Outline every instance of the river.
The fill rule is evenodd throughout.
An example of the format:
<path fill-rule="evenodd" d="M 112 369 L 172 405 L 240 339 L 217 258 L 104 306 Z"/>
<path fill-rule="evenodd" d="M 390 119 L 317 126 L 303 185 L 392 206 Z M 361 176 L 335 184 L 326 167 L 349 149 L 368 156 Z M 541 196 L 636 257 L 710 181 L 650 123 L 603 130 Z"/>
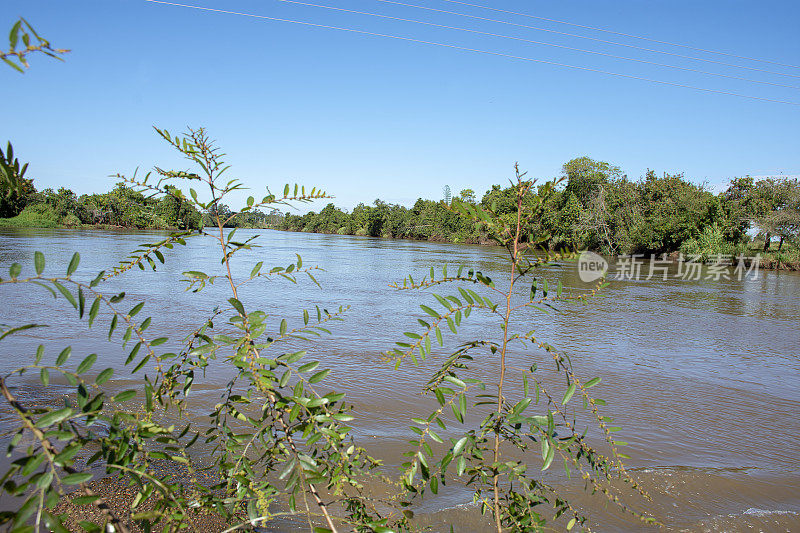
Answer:
<path fill-rule="evenodd" d="M 578 376 L 603 378 L 594 391 L 609 404 L 605 409 L 622 429 L 631 472 L 653 496 L 653 503 L 633 501 L 675 531 L 800 531 L 800 274 L 761 271 L 756 278 L 748 277 L 685 279 L 679 277 L 676 264 L 648 281 L 646 262 L 639 279 L 612 279 L 603 296 L 583 305 L 567 305 L 548 315 L 532 312 L 521 317 L 520 330 L 536 329 L 539 336 L 571 355 Z M 239 239 L 261 232 L 261 247 L 237 257 L 235 275 L 245 276 L 257 261 L 286 266 L 300 253 L 306 265 L 318 264 L 325 270 L 315 273 L 323 288 L 308 282 L 267 281 L 256 285 L 242 298 L 247 308 L 300 318 L 301 308 L 350 306 L 343 322 L 332 327 L 333 334 L 303 348 L 334 370 L 331 378 L 357 408 L 356 433 L 378 455 L 394 462 L 410 434 L 407 421 L 431 405 L 418 394 L 434 367 L 403 364 L 397 371 L 381 357 L 423 315 L 417 304 L 434 302 L 430 294 L 389 289 L 388 285 L 410 273 L 421 279 L 431 267 L 467 265 L 499 280 L 505 252 L 502 248 L 269 231 L 239 230 Z M 103 327 L 88 329 L 61 298 L 57 302 L 43 288 L 0 287 L 0 324 L 47 323 L 51 326 L 6 339 L 0 346 L 0 372 L 29 362 L 37 344 L 45 344 L 51 357 L 68 344 L 77 353 L 99 353 L 103 365 L 118 368 L 112 387 L 127 388 L 133 383 L 118 344 L 107 341 Z M 185 292 L 180 273 L 188 269 L 212 271 L 219 266 L 218 251 L 209 240 L 190 239 L 186 247 L 176 246 L 156 272 L 129 272 L 107 283 L 105 291 L 125 290 L 131 302 L 147 300 L 141 316 L 153 316 L 152 329 L 176 337 L 203 321 L 226 289 L 219 283 L 198 294 Z M 125 258 L 138 244 L 163 238 L 161 233 L 93 230 L 28 230 L 0 231 L 0 263 L 4 271 L 15 260 L 31 271 L 34 250 L 45 252 L 49 272 L 62 273 L 74 250 L 82 253 L 78 276 L 90 277 Z M 469 495 L 457 491 L 424 507 L 431 524 L 453 523 L 456 531 L 481 531 L 468 504 Z M 597 531 L 633 530 L 641 526 L 602 502 L 569 488 L 592 518 Z M 221 369 L 210 373 L 196 389 L 198 415 L 216 402 L 229 374 Z M 574 263 L 548 267 L 542 273 L 569 288 L 585 288 Z M 464 337 L 496 335 L 498 329 L 476 316 L 465 321 Z M 34 394 L 34 385 L 18 388 L 19 395 Z M 487 359 L 481 362 L 490 373 L 494 363 Z M 530 354 L 511 354 L 521 360 Z"/>

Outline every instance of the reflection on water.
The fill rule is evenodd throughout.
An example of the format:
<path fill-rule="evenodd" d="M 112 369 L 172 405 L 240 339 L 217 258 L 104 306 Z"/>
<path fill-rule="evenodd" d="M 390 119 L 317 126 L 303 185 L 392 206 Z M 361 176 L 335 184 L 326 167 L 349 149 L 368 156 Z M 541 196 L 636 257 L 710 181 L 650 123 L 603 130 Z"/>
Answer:
<path fill-rule="evenodd" d="M 800 312 L 800 275 L 786 272 L 760 272 L 758 279 L 684 281 L 671 269 L 667 280 L 613 280 L 603 296 L 583 305 L 569 305 L 550 315 L 532 312 L 522 317 L 519 330 L 535 329 L 539 337 L 571 354 L 579 376 L 604 378 L 595 389 L 623 429 L 633 473 L 653 495 L 656 502 L 645 506 L 671 528 L 701 531 L 788 530 L 800 528 L 800 362 Z M 334 381 L 358 409 L 357 434 L 390 462 L 397 461 L 409 434 L 405 420 L 426 411 L 431 404 L 418 393 L 433 365 L 402 365 L 397 373 L 380 356 L 406 330 L 413 330 L 425 294 L 391 291 L 387 285 L 410 273 L 424 276 L 430 265 L 468 265 L 500 281 L 504 250 L 496 248 L 265 231 L 259 250 L 238 257 L 237 272 L 245 276 L 259 259 L 270 265 L 287 265 L 301 252 L 305 264 L 318 264 L 326 270 L 316 275 L 324 289 L 311 283 L 263 282 L 242 297 L 247 308 L 301 318 L 301 308 L 351 306 L 344 323 L 333 327 L 333 336 L 302 348 L 334 369 Z M 118 368 L 118 388 L 128 387 L 120 346 L 107 341 L 102 325 L 92 330 L 74 320 L 71 308 L 42 289 L 1 288 L 0 323 L 44 322 L 51 326 L 3 341 L 0 371 L 27 363 L 37 344 L 45 343 L 51 356 L 68 344 L 78 353 L 99 353 L 106 365 Z M 144 299 L 155 329 L 176 338 L 211 314 L 216 301 L 227 294 L 220 283 L 198 294 L 186 293 L 178 278 L 187 269 L 212 271 L 220 264 L 210 241 L 190 240 L 188 246 L 175 248 L 159 271 L 124 275 L 108 283 L 107 292 L 126 290 L 130 303 Z M 7 230 L 0 233 L 0 262 L 4 267 L 17 260 L 30 268 L 34 250 L 43 250 L 49 263 L 46 272 L 62 273 L 73 251 L 82 253 L 79 274 L 88 277 L 122 259 L 140 243 L 159 239 L 158 232 L 55 230 Z M 445 501 L 432 499 L 427 520 L 464 526 L 459 530 L 483 530 L 467 494 L 454 490 Z M 631 519 L 606 511 L 604 503 L 590 500 L 578 490 L 573 493 L 595 518 L 597 530 L 636 529 Z M 197 417 L 204 415 L 231 373 L 217 366 L 194 391 Z M 465 321 L 462 340 L 497 335 L 497 329 L 476 313 Z M 565 287 L 585 287 L 572 263 L 544 270 L 547 279 L 559 278 Z M 514 351 L 511 364 L 548 363 L 542 354 Z M 496 363 L 487 355 L 476 358 L 476 372 L 490 376 Z"/>

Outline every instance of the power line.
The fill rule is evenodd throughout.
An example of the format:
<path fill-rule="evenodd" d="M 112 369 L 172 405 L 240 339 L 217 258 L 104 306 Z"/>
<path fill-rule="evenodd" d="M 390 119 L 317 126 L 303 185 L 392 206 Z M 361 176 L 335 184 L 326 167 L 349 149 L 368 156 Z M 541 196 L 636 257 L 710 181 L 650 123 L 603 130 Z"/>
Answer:
<path fill-rule="evenodd" d="M 766 73 L 779 76 L 800 78 L 800 75 L 783 73 L 752 67 L 745 66 L 692 56 L 654 49 L 587 36 L 559 31 L 540 27 L 494 19 L 452 11 L 445 10 L 401 2 L 393 0 L 375 0 L 375 1 L 384 3 L 397 5 L 458 16 L 473 19 L 508 25 L 550 33 L 594 41 L 612 45 L 630 48 L 638 50 L 661 54 L 697 61 L 707 62 L 725 66 Z"/>
<path fill-rule="evenodd" d="M 587 67 L 567 64 L 498 52 L 484 50 L 402 36 L 373 32 L 351 28 L 341 27 L 309 22 L 227 10 L 185 4 L 163 0 L 143 0 L 146 2 L 195 9 L 203 11 L 229 14 L 267 20 L 297 24 L 301 25 L 393 39 L 448 48 L 494 56 L 544 64 L 603 74 L 664 85 L 689 89 L 716 94 L 720 94 L 755 100 L 796 106 L 800 106 L 798 102 L 773 99 L 731 92 L 648 78 Z"/>
<path fill-rule="evenodd" d="M 713 72 L 633 58 L 573 47 L 512 36 L 459 27 L 440 24 L 413 19 L 404 18 L 369 12 L 348 9 L 327 5 L 314 4 L 297 0 L 275 0 L 280 2 L 349 13 L 418 24 L 447 29 L 513 40 L 534 44 L 553 47 L 590 54 L 662 67 L 670 68 L 684 71 L 766 85 L 800 90 L 800 86 L 790 85 Z"/>
<path fill-rule="evenodd" d="M 800 66 L 770 60 L 738 55 L 732 53 L 702 48 L 684 44 L 660 40 L 638 35 L 624 33 L 597 27 L 585 25 L 523 13 L 511 11 L 455 0 L 441 0 L 445 2 L 488 10 L 556 23 L 632 38 L 678 47 L 709 53 L 753 61 L 767 63 L 785 67 L 800 69 Z"/>

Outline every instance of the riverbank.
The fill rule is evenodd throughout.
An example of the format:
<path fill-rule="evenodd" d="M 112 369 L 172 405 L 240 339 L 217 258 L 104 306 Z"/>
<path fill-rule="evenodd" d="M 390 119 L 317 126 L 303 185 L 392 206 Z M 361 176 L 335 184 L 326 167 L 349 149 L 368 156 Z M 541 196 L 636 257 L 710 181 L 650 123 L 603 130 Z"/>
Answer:
<path fill-rule="evenodd" d="M 96 229 L 107 230 L 111 229 L 128 230 L 152 230 L 179 231 L 183 229 L 176 226 L 164 223 L 135 225 L 125 225 L 110 223 L 83 223 L 77 216 L 71 215 L 61 216 L 45 206 L 36 205 L 23 210 L 18 216 L 7 218 L 0 218 L 0 228 L 41 229 Z"/>
<path fill-rule="evenodd" d="M 42 217 L 31 217 L 26 211 L 17 216 L 10 218 L 0 218 L 0 228 L 56 229 L 107 230 L 118 230 L 133 231 L 140 230 L 181 231 L 182 228 L 171 226 L 144 227 L 107 224 L 69 224 Z M 758 268 L 762 270 L 800 271 L 800 248 L 786 248 L 782 251 L 774 250 L 763 252 L 763 244 L 757 243 L 756 247 L 748 247 L 743 256 L 744 263 L 749 268 L 757 258 L 759 262 Z M 384 235 L 375 238 L 392 241 L 406 241 L 464 245 L 499 246 L 495 241 L 479 237 L 451 240 L 440 234 L 434 234 L 425 238 L 399 237 Z M 281 232 L 326 235 L 342 235 L 325 231 L 310 231 L 278 228 L 274 227 L 256 227 L 250 224 L 235 226 L 239 229 L 267 229 Z M 681 261 L 681 252 L 675 251 L 667 254 L 667 259 L 676 264 Z M 716 259 L 716 254 L 710 252 L 702 256 L 702 262 L 712 264 Z M 734 262 L 734 267 L 740 256 L 727 257 Z M 643 259 L 649 258 L 649 254 L 642 254 Z M 589 251 L 600 253 L 596 248 Z"/>
<path fill-rule="evenodd" d="M 25 209 L 18 216 L 7 218 L 0 218 L 0 228 L 32 228 L 55 229 L 96 229 L 157 230 L 176 231 L 182 229 L 162 222 L 156 224 L 130 225 L 122 225 L 110 223 L 83 223 L 77 216 L 71 215 L 61 216 L 45 206 L 37 205 Z"/>

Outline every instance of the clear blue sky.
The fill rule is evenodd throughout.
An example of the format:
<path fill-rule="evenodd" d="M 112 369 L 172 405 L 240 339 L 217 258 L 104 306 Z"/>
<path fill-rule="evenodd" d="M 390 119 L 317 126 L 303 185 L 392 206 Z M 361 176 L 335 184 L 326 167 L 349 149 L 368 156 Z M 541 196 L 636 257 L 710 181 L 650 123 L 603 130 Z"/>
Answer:
<path fill-rule="evenodd" d="M 4 1 L 0 23 L 5 29 L 21 14 L 56 46 L 73 49 L 63 63 L 36 56 L 26 75 L 0 69 L 0 96 L 3 102 L 0 141 L 11 140 L 20 156 L 31 163 L 29 172 L 38 188 L 67 186 L 79 193 L 103 191 L 114 185 L 109 174 L 154 166 L 182 166 L 150 129 L 155 124 L 177 132 L 187 126 L 206 126 L 226 150 L 234 173 L 257 191 L 293 180 L 324 187 L 346 208 L 378 198 L 408 205 L 418 197 L 439 199 L 445 183 L 455 192 L 470 187 L 480 193 L 510 177 L 515 160 L 534 177 L 553 178 L 568 159 L 583 155 L 617 164 L 633 179 L 647 171 L 685 172 L 690 179 L 720 188 L 734 175 L 800 174 L 800 107 L 714 94 L 554 66 L 358 34 L 130 0 Z M 475 3 L 800 66 L 800 3 L 793 1 L 607 1 L 471 0 Z M 800 91 L 669 69 L 505 39 L 266 0 L 183 0 L 183 3 L 387 33 L 775 99 L 800 102 Z M 307 0 L 314 3 L 451 25 L 800 87 L 800 69 L 719 56 L 433 0 L 405 0 L 417 4 L 787 73 L 794 77 L 744 70 L 522 28 L 365 0 Z"/>

